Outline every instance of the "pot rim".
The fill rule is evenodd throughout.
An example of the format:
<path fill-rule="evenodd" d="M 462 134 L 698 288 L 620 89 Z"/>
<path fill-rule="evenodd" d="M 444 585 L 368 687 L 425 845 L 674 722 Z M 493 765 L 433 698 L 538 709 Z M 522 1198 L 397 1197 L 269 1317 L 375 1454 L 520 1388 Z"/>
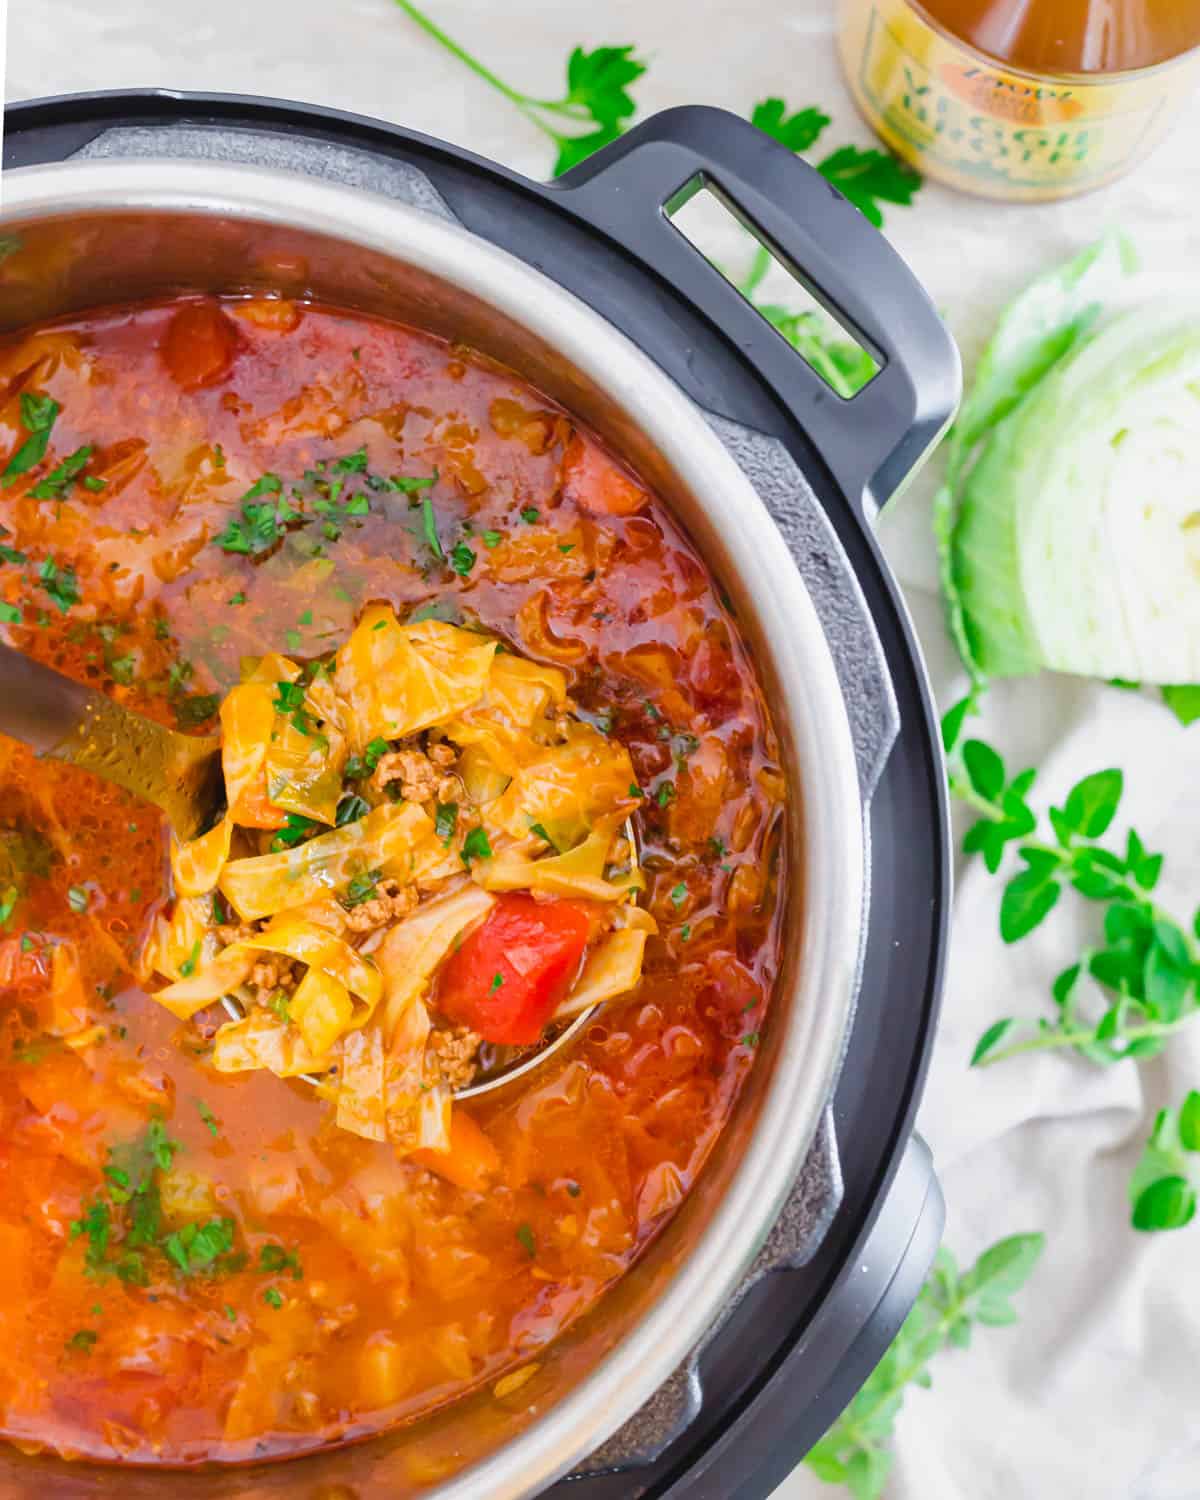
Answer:
<path fill-rule="evenodd" d="M 762 501 L 696 405 L 626 335 L 549 277 L 456 223 L 371 193 L 275 169 L 163 159 L 44 164 L 5 172 L 1 222 L 6 228 L 40 217 L 136 212 L 201 214 L 300 229 L 407 262 L 492 306 L 551 346 L 607 393 L 666 458 L 724 544 L 730 564 L 753 591 L 753 605 L 780 695 L 772 711 L 790 730 L 803 819 L 801 868 L 791 873 L 803 886 L 803 951 L 795 968 L 792 1005 L 773 995 L 767 1027 L 784 1025 L 771 1079 L 748 1143 L 714 1214 L 647 1314 L 568 1394 L 511 1440 L 436 1488 L 439 1500 L 525 1500 L 561 1476 L 632 1416 L 682 1362 L 732 1295 L 782 1207 L 807 1154 L 835 1079 L 850 1021 L 864 910 L 864 826 L 849 720 L 827 642 L 797 566 Z"/>

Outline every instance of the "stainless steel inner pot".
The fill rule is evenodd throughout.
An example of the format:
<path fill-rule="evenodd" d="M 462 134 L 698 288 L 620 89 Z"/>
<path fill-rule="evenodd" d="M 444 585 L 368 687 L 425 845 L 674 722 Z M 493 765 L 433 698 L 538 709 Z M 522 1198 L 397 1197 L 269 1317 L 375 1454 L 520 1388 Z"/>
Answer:
<path fill-rule="evenodd" d="M 836 1072 L 851 1012 L 863 910 L 863 828 L 851 733 L 830 650 L 799 572 L 765 507 L 697 407 L 622 334 L 554 282 L 481 238 L 439 218 L 363 192 L 261 168 L 150 160 L 33 167 L 5 173 L 2 226 L 41 254 L 22 256 L 22 278 L 0 274 L 0 329 L 82 309 L 187 290 L 282 294 L 382 315 L 455 339 L 504 362 L 597 430 L 669 504 L 727 591 L 755 657 L 782 741 L 791 798 L 783 967 L 754 1069 L 702 1177 L 670 1225 L 594 1311 L 536 1359 L 540 1371 L 517 1395 L 499 1401 L 485 1390 L 417 1424 L 349 1448 L 249 1470 L 184 1473 L 75 1466 L 58 1474 L 73 1494 L 258 1496 L 342 1494 L 436 1494 L 440 1500 L 516 1500 L 536 1494 L 604 1440 L 671 1374 L 727 1302 L 770 1228 L 809 1149 Z M 13 1458 L 0 1480 L 41 1489 L 36 1464 Z"/>

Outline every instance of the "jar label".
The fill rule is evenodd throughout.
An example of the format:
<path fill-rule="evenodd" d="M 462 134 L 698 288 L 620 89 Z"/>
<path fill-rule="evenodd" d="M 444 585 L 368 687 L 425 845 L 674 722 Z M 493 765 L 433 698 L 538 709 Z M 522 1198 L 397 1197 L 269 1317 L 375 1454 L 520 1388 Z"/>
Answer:
<path fill-rule="evenodd" d="M 1095 186 L 1122 173 L 1160 138 L 1196 79 L 1193 56 L 1143 73 L 1059 81 L 1009 71 L 938 31 L 902 0 L 846 0 L 841 39 L 849 82 L 870 123 L 896 151 L 919 168 L 967 190 L 995 197 L 1028 198 L 1054 197 Z"/>

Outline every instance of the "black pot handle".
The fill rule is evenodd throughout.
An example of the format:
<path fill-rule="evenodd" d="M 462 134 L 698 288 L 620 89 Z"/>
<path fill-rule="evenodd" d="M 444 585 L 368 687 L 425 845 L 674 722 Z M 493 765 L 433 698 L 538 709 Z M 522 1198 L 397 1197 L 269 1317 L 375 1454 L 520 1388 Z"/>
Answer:
<path fill-rule="evenodd" d="M 722 109 L 691 105 L 659 113 L 568 173 L 552 190 L 578 214 L 642 260 L 701 310 L 751 361 L 802 426 L 848 498 L 869 514 L 888 500 L 946 428 L 958 401 L 962 375 L 957 348 L 923 288 L 891 245 L 821 174 L 748 122 Z M 716 191 L 742 220 L 883 366 L 877 375 L 852 399 L 841 399 L 671 222 L 667 207 L 696 179 Z"/>

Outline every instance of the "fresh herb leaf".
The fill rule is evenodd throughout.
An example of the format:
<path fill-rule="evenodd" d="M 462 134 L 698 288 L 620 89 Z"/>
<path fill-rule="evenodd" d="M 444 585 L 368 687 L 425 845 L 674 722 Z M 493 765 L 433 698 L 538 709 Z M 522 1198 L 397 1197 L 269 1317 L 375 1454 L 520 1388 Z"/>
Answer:
<path fill-rule="evenodd" d="M 960 1274 L 954 1257 L 945 1249 L 939 1250 L 932 1269 L 913 1308 L 887 1352 L 848 1407 L 804 1459 L 805 1464 L 824 1482 L 848 1485 L 856 1500 L 879 1500 L 887 1481 L 892 1461 L 890 1445 L 896 1419 L 910 1386 L 929 1387 L 929 1363 L 945 1349 L 968 1347 L 976 1327 L 1005 1326 L 1018 1320 L 1010 1299 L 1024 1286 L 1043 1252 L 1044 1236 L 1024 1233 L 1001 1241 L 982 1254 L 971 1269 Z"/>
<path fill-rule="evenodd" d="M 66 614 L 72 606 L 79 601 L 79 595 L 75 570 L 70 567 L 60 569 L 53 559 L 47 558 L 40 565 L 38 571 L 39 582 L 61 614 Z"/>
<path fill-rule="evenodd" d="M 219 1136 L 219 1127 L 217 1119 L 204 1101 L 196 1098 L 195 1103 L 202 1120 L 211 1135 L 215 1137 Z"/>
<path fill-rule="evenodd" d="M 687 899 L 688 893 L 688 888 L 685 883 L 681 882 L 670 891 L 670 900 L 677 909 L 681 907 Z"/>
<path fill-rule="evenodd" d="M 97 1330 L 87 1329 L 80 1329 L 70 1336 L 66 1343 L 67 1350 L 73 1352 L 91 1353 L 99 1337 Z"/>
<path fill-rule="evenodd" d="M 259 1259 L 259 1269 L 269 1274 L 277 1274 L 288 1270 L 295 1281 L 303 1278 L 303 1269 L 296 1250 L 289 1250 L 278 1244 L 265 1244 L 260 1248 Z"/>
<path fill-rule="evenodd" d="M 283 482 L 277 474 L 269 473 L 262 476 L 246 493 L 240 502 L 240 517 L 233 519 L 215 539 L 216 545 L 231 554 L 257 557 L 272 550 L 289 524 L 301 518 L 300 513 L 284 501 L 259 501 L 261 495 L 280 495 Z"/>
<path fill-rule="evenodd" d="M 189 978 L 195 975 L 201 952 L 201 940 L 197 938 L 188 955 L 179 965 L 181 977 Z"/>
<path fill-rule="evenodd" d="M 503 976 L 498 970 L 493 976 L 489 989 L 489 994 L 495 993 L 502 987 L 504 982 Z"/>
<path fill-rule="evenodd" d="M 30 435 L 13 454 L 0 478 L 0 483 L 5 483 L 28 472 L 44 459 L 54 424 L 61 411 L 61 405 L 48 395 L 22 391 L 19 402 L 21 424 Z"/>
<path fill-rule="evenodd" d="M 1186 1097 L 1181 1108 L 1160 1110 L 1149 1138 L 1130 1180 L 1131 1225 L 1137 1230 L 1149 1232 L 1182 1228 L 1195 1217 L 1197 1205 L 1197 1184 L 1200 1180 L 1200 1092 L 1193 1090 Z"/>
<path fill-rule="evenodd" d="M 498 546 L 503 539 L 503 535 L 498 531 L 490 529 L 482 532 L 482 540 L 485 546 L 490 550 Z"/>
<path fill-rule="evenodd" d="M 268 1287 L 263 1294 L 263 1300 L 270 1306 L 275 1309 L 279 1309 L 283 1304 L 283 1298 L 279 1290 L 273 1287 Z"/>
<path fill-rule="evenodd" d="M 556 177 L 620 135 L 636 108 L 628 89 L 644 74 L 647 66 L 633 55 L 633 46 L 602 46 L 589 51 L 576 46 L 567 61 L 565 93 L 559 99 L 540 99 L 524 94 L 507 84 L 432 21 L 412 0 L 395 0 L 402 10 L 431 38 L 514 105 L 559 148 L 554 170 Z M 566 130 L 557 129 L 555 121 L 565 122 Z"/>
<path fill-rule="evenodd" d="M 536 507 L 530 506 L 523 509 L 520 514 L 522 521 L 527 524 L 535 524 L 539 518 L 539 511 Z"/>
<path fill-rule="evenodd" d="M 830 117 L 818 109 L 810 107 L 788 114 L 787 107 L 782 99 L 772 97 L 755 104 L 751 117 L 752 124 L 793 152 L 802 152 L 811 148 L 830 122 Z"/>
<path fill-rule="evenodd" d="M 478 826 L 468 832 L 464 841 L 461 857 L 463 864 L 468 867 L 472 859 L 490 859 L 493 853 L 487 833 L 482 827 Z"/>
<path fill-rule="evenodd" d="M 422 516 L 423 532 L 426 543 L 436 559 L 440 561 L 445 561 L 445 555 L 438 533 L 431 498 L 426 495 L 422 502 Z"/>
<path fill-rule="evenodd" d="M 370 805 L 360 796 L 352 794 L 341 797 L 336 810 L 336 826 L 340 827 L 358 821 L 370 811 Z"/>
<path fill-rule="evenodd" d="M 464 542 L 459 541 L 452 549 L 449 560 L 452 570 L 461 577 L 467 577 L 476 563 L 476 553 Z"/>
<path fill-rule="evenodd" d="M 848 145 L 835 151 L 816 164 L 817 170 L 863 213 L 870 223 L 880 228 L 884 224 L 880 202 L 909 206 L 922 183 L 920 173 L 887 151 Z"/>
<path fill-rule="evenodd" d="M 169 1260 L 186 1276 L 194 1275 L 219 1268 L 217 1263 L 233 1249 L 236 1227 L 233 1219 L 215 1217 L 203 1222 L 190 1222 L 167 1234 L 161 1242 L 161 1248 Z"/>
<path fill-rule="evenodd" d="M 1200 719 L 1200 685 L 1170 685 L 1162 687 L 1161 692 L 1164 701 L 1178 719 L 1185 727 Z"/>
<path fill-rule="evenodd" d="M 515 1235 L 517 1239 L 528 1255 L 532 1259 L 536 1257 L 536 1243 L 533 1228 L 527 1223 L 522 1223 L 516 1227 Z"/>
<path fill-rule="evenodd" d="M 445 844 L 449 844 L 455 833 L 459 810 L 458 803 L 438 803 L 436 808 L 435 819 L 435 832 L 438 838 Z"/>
<path fill-rule="evenodd" d="M 272 853 L 294 847 L 307 839 L 317 828 L 315 821 L 301 815 L 288 812 L 286 816 L 285 826 L 273 835 L 270 846 Z"/>
<path fill-rule="evenodd" d="M 341 904 L 349 909 L 371 900 L 376 896 L 378 882 L 382 876 L 382 871 L 378 869 L 366 871 L 360 871 L 352 877 L 347 886 L 345 894 L 341 899 Z"/>
<path fill-rule="evenodd" d="M 61 500 L 67 494 L 74 481 L 86 465 L 94 450 L 90 444 L 76 450 L 30 491 L 32 498 Z"/>

